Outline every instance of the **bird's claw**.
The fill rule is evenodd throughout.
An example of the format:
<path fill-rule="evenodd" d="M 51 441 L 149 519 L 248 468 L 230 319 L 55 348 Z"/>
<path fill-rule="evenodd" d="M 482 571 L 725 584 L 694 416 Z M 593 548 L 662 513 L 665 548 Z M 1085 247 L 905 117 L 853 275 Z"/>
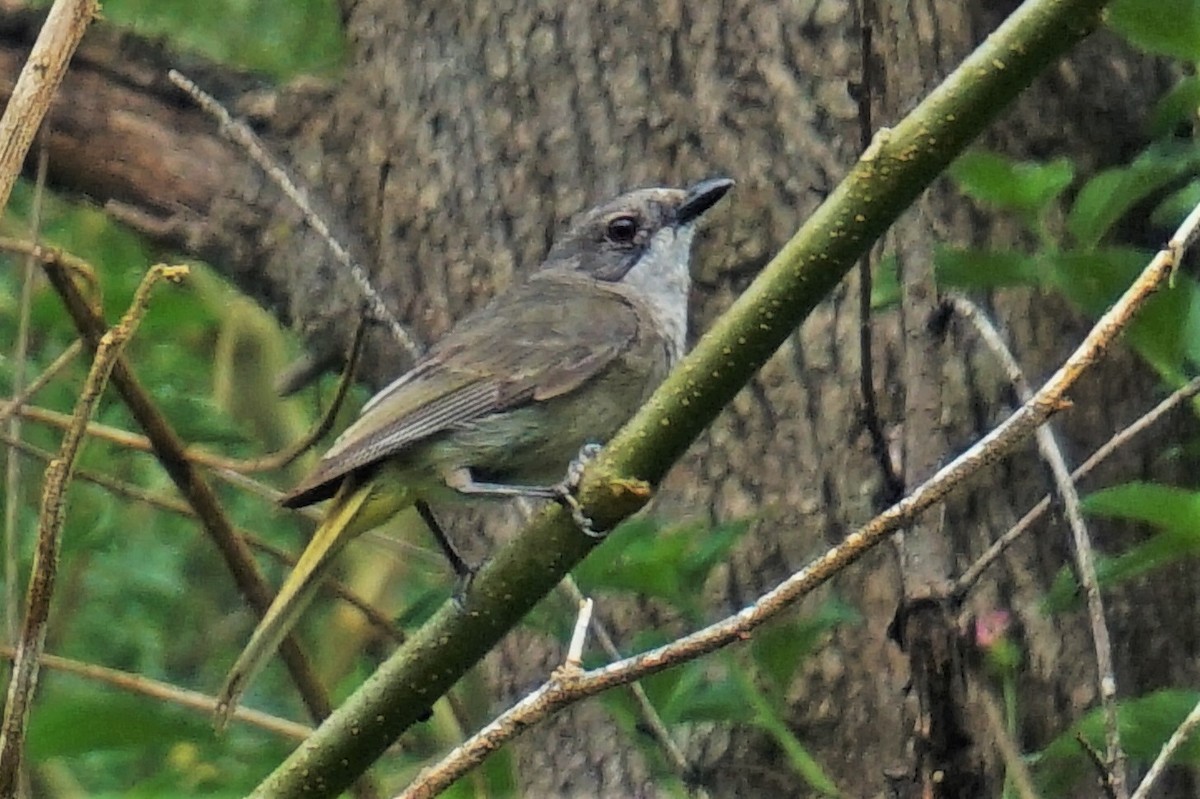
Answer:
<path fill-rule="evenodd" d="M 577 527 L 586 535 L 593 538 L 604 538 L 607 533 L 595 530 L 592 520 L 586 515 L 576 495 L 584 470 L 589 463 L 597 457 L 601 450 L 601 445 L 594 443 L 584 444 L 577 456 L 570 462 L 564 479 L 555 486 L 556 498 L 570 513 Z"/>

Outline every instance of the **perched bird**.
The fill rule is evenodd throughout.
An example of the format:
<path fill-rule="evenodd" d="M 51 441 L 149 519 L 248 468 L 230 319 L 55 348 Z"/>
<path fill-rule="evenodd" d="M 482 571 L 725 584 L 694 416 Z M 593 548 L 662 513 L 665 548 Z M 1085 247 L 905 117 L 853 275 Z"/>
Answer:
<path fill-rule="evenodd" d="M 218 697 L 217 724 L 224 724 L 250 682 L 306 608 L 331 561 L 347 542 L 415 504 L 438 534 L 424 503 L 463 495 L 552 497 L 557 489 L 545 485 L 563 475 L 575 454 L 586 444 L 607 441 L 644 402 L 683 353 L 686 338 L 690 251 L 698 219 L 730 190 L 732 180 L 717 177 L 685 189 L 651 188 L 626 193 L 581 215 L 556 242 L 539 269 L 452 328 L 414 367 L 375 395 L 324 456 L 313 473 L 282 500 L 291 509 L 332 498 L 326 515 L 230 672 Z M 438 537 L 459 574 L 467 569 L 443 537 Z"/>

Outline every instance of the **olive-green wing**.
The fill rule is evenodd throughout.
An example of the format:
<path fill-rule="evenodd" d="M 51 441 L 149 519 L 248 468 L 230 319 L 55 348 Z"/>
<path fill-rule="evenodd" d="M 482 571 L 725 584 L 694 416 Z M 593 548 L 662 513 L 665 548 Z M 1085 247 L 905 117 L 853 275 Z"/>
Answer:
<path fill-rule="evenodd" d="M 463 320 L 414 367 L 370 400 L 356 421 L 335 441 L 314 472 L 282 500 L 287 507 L 299 507 L 331 496 L 344 476 L 376 463 L 455 425 L 569 392 L 596 374 L 629 347 L 638 334 L 638 315 L 631 300 L 608 287 L 574 275 L 540 276 L 505 293 L 483 310 Z"/>

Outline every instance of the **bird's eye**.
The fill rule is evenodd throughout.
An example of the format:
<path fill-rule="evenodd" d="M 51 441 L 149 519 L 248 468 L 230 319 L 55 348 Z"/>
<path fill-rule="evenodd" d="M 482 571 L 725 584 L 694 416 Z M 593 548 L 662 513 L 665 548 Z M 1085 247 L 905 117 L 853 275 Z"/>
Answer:
<path fill-rule="evenodd" d="M 638 230 L 638 223 L 636 217 L 629 215 L 624 215 L 613 218 L 607 223 L 606 236 L 609 241 L 615 244 L 630 244 L 635 240 Z"/>

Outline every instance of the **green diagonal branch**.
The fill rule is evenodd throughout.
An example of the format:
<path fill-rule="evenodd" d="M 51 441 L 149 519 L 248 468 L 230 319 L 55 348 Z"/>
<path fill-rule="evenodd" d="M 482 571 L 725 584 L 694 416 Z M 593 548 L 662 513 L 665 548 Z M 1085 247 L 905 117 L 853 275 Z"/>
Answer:
<path fill-rule="evenodd" d="M 644 500 L 611 488 L 615 479 L 628 475 L 656 484 L 710 422 L 886 229 L 977 134 L 1047 66 L 1091 32 L 1098 23 L 1105 0 L 1028 0 L 913 112 L 890 131 L 882 131 L 849 175 L 621 432 L 586 473 L 580 496 L 590 517 L 605 527 L 633 513 Z M 577 531 L 564 512 L 551 507 L 482 568 L 461 607 L 447 603 L 254 792 L 254 797 L 328 797 L 337 795 L 358 776 L 470 668 L 597 544 Z"/>

